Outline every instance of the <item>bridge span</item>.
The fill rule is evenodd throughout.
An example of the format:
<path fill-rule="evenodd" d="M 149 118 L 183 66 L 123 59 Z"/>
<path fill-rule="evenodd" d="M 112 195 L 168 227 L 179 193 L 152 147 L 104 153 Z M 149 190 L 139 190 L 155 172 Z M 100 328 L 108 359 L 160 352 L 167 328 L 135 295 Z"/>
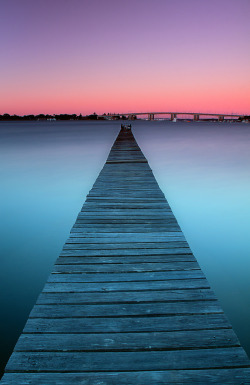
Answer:
<path fill-rule="evenodd" d="M 225 118 L 230 119 L 236 119 L 243 118 L 245 117 L 241 114 L 221 114 L 215 113 L 193 112 L 172 112 L 169 111 L 165 112 L 136 112 L 120 113 L 116 113 L 108 115 L 98 115 L 99 118 L 116 117 L 121 117 L 119 118 L 125 117 L 130 120 L 135 120 L 139 116 L 146 116 L 148 121 L 149 120 L 155 120 L 155 116 L 163 115 L 167 117 L 168 115 L 170 119 L 172 121 L 173 121 L 179 117 L 182 116 L 187 116 L 191 118 L 195 121 L 199 121 L 201 117 L 213 118 L 213 117 L 219 121 L 224 121 Z"/>

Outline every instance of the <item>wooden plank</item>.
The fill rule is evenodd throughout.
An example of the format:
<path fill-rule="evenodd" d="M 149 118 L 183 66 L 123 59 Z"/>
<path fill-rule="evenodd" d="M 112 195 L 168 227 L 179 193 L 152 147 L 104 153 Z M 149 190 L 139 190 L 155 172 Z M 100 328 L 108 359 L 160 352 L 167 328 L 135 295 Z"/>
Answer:
<path fill-rule="evenodd" d="M 150 209 L 141 209 L 136 211 L 135 209 L 128 209 L 122 208 L 124 209 L 117 209 L 113 210 L 109 209 L 99 209 L 95 211 L 92 209 L 81 211 L 78 216 L 78 219 L 87 219 L 85 218 L 91 219 L 95 218 L 101 219 L 106 218 L 104 219 L 121 218 L 136 217 L 146 219 L 157 219 L 160 217 L 164 219 L 166 218 L 166 219 L 170 217 L 174 217 L 172 213 L 166 210 L 162 210 L 159 212 L 154 211 Z"/>
<path fill-rule="evenodd" d="M 230 325 L 223 313 L 209 313 L 207 314 L 183 315 L 161 316 L 153 316 L 149 315 L 145 316 L 129 317 L 106 317 L 66 318 L 49 319 L 43 318 L 29 318 L 25 326 L 23 333 L 27 334 L 48 333 L 64 333 L 68 334 L 85 333 L 122 332 L 148 332 L 167 331 L 190 330 L 223 329 L 230 328 Z"/>
<path fill-rule="evenodd" d="M 142 217 L 137 216 L 133 218 L 132 216 L 124 216 L 108 218 L 102 217 L 91 217 L 85 216 L 87 217 L 81 217 L 77 219 L 76 223 L 89 224 L 87 223 L 99 224 L 97 223 L 104 224 L 116 224 L 118 223 L 122 225 L 125 224 L 147 224 L 152 224 L 159 225 L 172 223 L 176 224 L 177 222 L 175 218 L 172 216 L 161 217 L 155 218 L 148 216 L 140 216 Z"/>
<path fill-rule="evenodd" d="M 119 333 L 77 334 L 23 334 L 20 338 L 15 348 L 15 351 L 68 351 L 140 351 L 180 349 L 186 348 L 187 349 L 230 347 L 240 346 L 239 341 L 231 329 L 198 330 L 167 332 L 135 333 Z"/>
<path fill-rule="evenodd" d="M 150 256 L 159 255 L 165 255 L 172 254 L 170 255 L 187 254 L 192 252 L 188 247 L 184 248 L 180 248 L 176 247 L 177 248 L 153 249 L 135 249 L 131 250 L 127 249 L 112 250 L 100 250 L 96 250 L 82 249 L 84 250 L 76 249 L 63 249 L 60 255 L 63 256 L 69 256 L 67 257 L 74 256 L 111 256 L 129 256 L 131 255 L 136 256 L 145 255 L 143 256 L 152 255 Z"/>
<path fill-rule="evenodd" d="M 179 232 L 179 226 L 169 226 L 161 227 L 149 226 L 142 228 L 142 226 L 126 226 L 118 228 L 118 226 L 108 226 L 110 227 L 100 225 L 100 226 L 94 228 L 93 226 L 80 225 L 76 225 L 71 228 L 71 233 L 96 233 L 102 232 L 103 233 L 115 233 L 113 232 L 120 233 L 131 233 L 132 230 L 134 234 L 135 233 L 141 233 L 143 230 L 145 233 L 149 232 L 151 233 L 155 231 L 156 232 L 169 230 L 170 232 L 175 231 Z"/>
<path fill-rule="evenodd" d="M 112 238 L 116 242 L 116 238 L 121 239 L 128 241 L 130 240 L 133 241 L 134 239 L 140 241 L 140 240 L 146 242 L 147 239 L 150 243 L 150 241 L 155 241 L 156 243 L 159 239 L 163 239 L 165 240 L 177 237 L 175 238 L 186 239 L 181 231 L 177 232 L 164 231 L 166 232 L 162 232 L 142 233 L 116 233 L 117 232 L 107 234 L 103 233 L 98 233 L 98 232 L 90 234 L 83 233 L 78 235 L 72 234 L 71 233 L 70 237 L 93 238 L 97 240 L 97 241 L 102 238 L 104 243 L 105 242 L 105 238 Z"/>
<path fill-rule="evenodd" d="M 47 282 L 44 288 L 44 292 L 91 292 L 114 291 L 129 291 L 154 290 L 164 290 L 168 289 L 171 290 L 188 289 L 192 289 L 196 288 L 198 289 L 209 288 L 209 284 L 205 278 L 198 278 L 196 279 L 187 279 L 155 281 L 149 281 L 135 282 L 131 281 L 127 282 L 79 282 L 57 283 L 53 283 Z"/>
<path fill-rule="evenodd" d="M 11 371 L 29 372 L 30 371 L 39 371 L 57 372 L 59 367 L 61 372 L 71 372 L 108 371 L 139 370 L 193 369 L 208 368 L 218 368 L 243 367 L 248 364 L 248 360 L 242 348 L 234 347 L 236 348 L 198 349 L 165 351 L 115 352 L 51 352 L 30 352 L 26 354 L 22 352 L 14 352 L 9 361 L 6 370 Z"/>
<path fill-rule="evenodd" d="M 214 293 L 209 289 L 181 289 L 177 290 L 156 290 L 134 291 L 126 292 L 125 296 L 123 292 L 108 292 L 104 291 L 100 292 L 83 292 L 79 293 L 67 292 L 61 292 L 49 293 L 44 291 L 38 296 L 37 304 L 49 305 L 52 304 L 88 304 L 117 303 L 135 303 L 152 302 L 156 303 L 160 302 L 185 301 L 212 300 L 216 299 Z"/>
<path fill-rule="evenodd" d="M 114 229 L 113 233 L 114 232 L 125 232 L 126 227 L 128 232 L 133 232 L 135 229 L 142 230 L 137 232 L 143 232 L 148 229 L 148 230 L 157 231 L 158 228 L 159 233 L 161 230 L 165 231 L 169 230 L 170 231 L 179 231 L 179 227 L 177 222 L 172 220 L 166 221 L 162 221 L 156 222 L 152 220 L 143 222 L 125 222 L 115 223 L 117 222 L 109 223 L 98 223 L 92 222 L 85 223 L 77 220 L 72 228 L 80 227 L 86 229 L 91 228 L 96 231 L 101 231 L 104 229 Z"/>
<path fill-rule="evenodd" d="M 145 255 L 111 256 L 77 256 L 79 257 L 69 256 L 65 257 L 61 256 L 56 260 L 55 265 L 60 265 L 65 264 L 69 265 L 76 264 L 134 264 L 137 269 L 140 263 L 149 262 L 156 264 L 159 263 L 167 263 L 174 262 L 177 264 L 180 262 L 191 262 L 196 261 L 194 256 L 190 253 L 176 254 L 164 254 L 156 255 L 149 254 L 151 255 Z"/>
<path fill-rule="evenodd" d="M 126 203 L 130 202 L 134 203 L 137 202 L 142 204 L 147 203 L 165 203 L 165 197 L 160 197 L 162 198 L 149 196 L 133 197 L 128 196 L 124 197 L 100 196 L 95 196 L 87 195 L 86 200 L 88 202 L 97 202 L 101 203 L 105 202 L 109 202 L 113 204 L 118 203 Z"/>
<path fill-rule="evenodd" d="M 199 269 L 195 270 L 173 270 L 162 272 L 133 272 L 121 273 L 113 271 L 112 273 L 86 273 L 64 274 L 51 274 L 48 278 L 48 283 L 75 283 L 98 282 L 129 282 L 152 281 L 160 281 L 181 280 L 185 280 L 205 278 L 203 272 Z"/>
<path fill-rule="evenodd" d="M 83 306 L 78 304 L 76 305 L 35 305 L 30 314 L 30 318 L 49 318 L 96 317 L 140 316 L 157 315 L 165 315 L 194 314 L 198 314 L 221 313 L 222 311 L 217 301 L 216 300 L 206 301 L 191 301 L 183 302 L 179 301 L 170 303 L 166 302 L 158 302 L 156 303 L 152 302 L 136 304 L 127 303 L 117 304 L 90 304 Z"/>
<path fill-rule="evenodd" d="M 134 264 L 122 263 L 94 264 L 80 264 L 76 265 L 70 264 L 58 265 L 54 265 L 52 273 L 64 273 L 68 274 L 75 273 L 109 273 L 114 272 L 116 273 L 121 272 L 125 273 L 134 272 L 154 272 L 158 271 L 163 272 L 171 270 L 190 270 L 199 269 L 199 266 L 197 262 L 187 261 L 189 262 L 179 262 L 173 261 L 175 262 L 155 263 L 140 263 Z"/>
<path fill-rule="evenodd" d="M 119 243 L 150 243 L 153 241 L 155 243 L 166 243 L 169 241 L 186 241 L 183 235 L 173 233 L 174 235 L 155 236 L 144 234 L 139 233 L 135 234 L 127 234 L 115 233 L 110 235 L 106 234 L 100 233 L 100 235 L 97 233 L 90 236 L 84 233 L 77 235 L 72 235 L 67 239 L 66 243 L 70 243 L 103 244 L 110 243 L 114 244 Z"/>
<path fill-rule="evenodd" d="M 85 250 L 83 249 L 92 250 L 114 250 L 127 249 L 125 250 L 134 249 L 155 249 L 178 248 L 182 248 L 189 247 L 187 242 L 178 240 L 165 242 L 157 242 L 152 243 L 148 242 L 147 243 L 139 242 L 135 242 L 131 243 L 127 242 L 119 243 L 97 243 L 99 244 L 82 242 L 80 238 L 73 238 L 70 242 L 66 242 L 63 248 L 65 250 L 75 250 Z"/>
<path fill-rule="evenodd" d="M 112 385 L 150 385 L 148 384 L 157 385 L 169 384 L 196 385 L 241 385 L 249 383 L 250 373 L 250 368 L 222 368 L 218 369 L 181 370 L 147 371 L 119 372 L 61 373 L 57 372 L 51 373 L 6 373 L 3 378 L 1 384 L 4 385 L 43 385 L 47 384 L 52 385 Z"/>
<path fill-rule="evenodd" d="M 104 202 L 99 201 L 95 202 L 90 201 L 86 201 L 82 207 L 82 210 L 86 211 L 89 210 L 99 211 L 100 209 L 105 210 L 110 209 L 114 210 L 119 209 L 119 210 L 126 209 L 132 209 L 137 211 L 135 212 L 142 210 L 171 210 L 170 206 L 169 205 L 166 200 L 158 203 L 159 202 L 139 202 L 141 201 L 134 202 L 130 200 L 126 201 L 122 201 L 124 202 L 119 201 L 115 202 L 104 201 Z"/>

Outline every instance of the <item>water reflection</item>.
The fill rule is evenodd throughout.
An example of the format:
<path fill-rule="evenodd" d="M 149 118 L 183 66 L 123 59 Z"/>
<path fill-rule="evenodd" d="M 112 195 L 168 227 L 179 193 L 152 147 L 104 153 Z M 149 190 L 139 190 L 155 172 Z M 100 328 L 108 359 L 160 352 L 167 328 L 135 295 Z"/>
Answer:
<path fill-rule="evenodd" d="M 4 364 L 24 326 L 29 313 L 64 243 L 87 194 L 101 169 L 119 129 L 120 122 L 0 122 L 1 201 L 1 277 L 0 281 L 1 289 L 1 361 Z M 250 352 L 250 336 L 247 329 L 250 322 L 249 242 L 250 216 L 249 178 L 250 150 L 250 128 L 248 124 L 146 122 L 138 121 L 133 123 L 133 130 L 139 144 L 149 161 L 159 184 L 166 196 L 201 266 L 227 313 L 244 347 Z"/>
<path fill-rule="evenodd" d="M 242 344 L 250 356 L 250 336 L 249 332 L 250 316 L 250 283 L 249 279 L 250 263 L 250 247 L 249 243 L 250 217 L 250 126 L 246 124 L 208 123 L 170 123 L 156 122 L 145 130 L 140 124 L 135 130 L 136 137 L 148 159 L 161 188 L 164 192 L 191 247 L 202 268 L 228 316 Z"/>

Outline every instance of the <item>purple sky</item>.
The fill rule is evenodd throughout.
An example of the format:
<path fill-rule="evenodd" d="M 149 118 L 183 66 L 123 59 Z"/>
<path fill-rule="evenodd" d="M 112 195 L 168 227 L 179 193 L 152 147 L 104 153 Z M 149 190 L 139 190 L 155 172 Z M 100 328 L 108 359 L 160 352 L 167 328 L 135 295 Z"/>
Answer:
<path fill-rule="evenodd" d="M 0 5 L 1 21 L 0 25 L 1 47 L 0 73 L 1 78 L 0 113 L 58 113 L 63 112 L 74 113 L 143 111 L 156 110 L 177 110 L 212 112 L 227 112 L 250 113 L 250 0 L 244 0 L 157 0 L 153 1 L 145 0 L 109 1 L 93 0 L 1 0 Z"/>

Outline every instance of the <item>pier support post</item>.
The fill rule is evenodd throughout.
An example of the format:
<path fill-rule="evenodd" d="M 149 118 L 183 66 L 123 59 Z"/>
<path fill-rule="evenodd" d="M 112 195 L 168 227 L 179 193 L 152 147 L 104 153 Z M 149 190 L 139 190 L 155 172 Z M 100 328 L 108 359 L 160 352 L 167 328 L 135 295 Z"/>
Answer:
<path fill-rule="evenodd" d="M 171 120 L 172 122 L 175 118 L 176 120 L 177 114 L 173 113 L 171 113 L 171 114 Z"/>
<path fill-rule="evenodd" d="M 199 114 L 194 114 L 194 121 L 199 121 Z"/>
<path fill-rule="evenodd" d="M 220 122 L 224 121 L 224 116 L 220 115 L 218 117 L 218 121 Z"/>

